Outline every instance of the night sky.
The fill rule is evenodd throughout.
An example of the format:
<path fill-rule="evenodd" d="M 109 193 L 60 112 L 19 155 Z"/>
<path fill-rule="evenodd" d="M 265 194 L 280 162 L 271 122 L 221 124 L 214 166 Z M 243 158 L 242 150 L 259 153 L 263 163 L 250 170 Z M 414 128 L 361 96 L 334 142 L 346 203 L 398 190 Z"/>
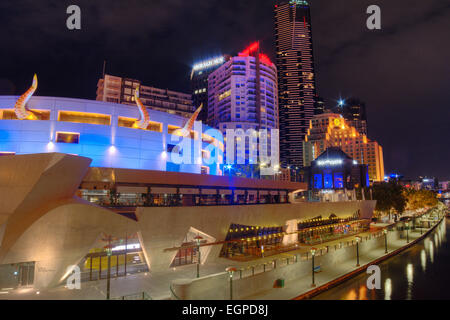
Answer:
<path fill-rule="evenodd" d="M 33 74 L 38 73 L 39 83 L 36 95 L 41 95 L 95 99 L 97 82 L 102 73 L 103 61 L 107 61 L 106 73 L 140 79 L 147 85 L 189 92 L 189 75 L 191 66 L 200 60 L 224 53 L 236 54 L 253 41 L 260 40 L 264 51 L 274 60 L 274 35 L 273 8 L 276 1 L 252 0 L 158 0 L 145 1 L 129 0 L 49 1 L 23 0 L 7 1 L 1 0 L 0 8 L 0 94 L 21 94 L 30 86 Z M 337 99 L 355 96 L 367 103 L 369 138 L 377 140 L 383 147 L 386 173 L 397 172 L 411 178 L 421 175 L 435 176 L 442 180 L 450 179 L 450 34 L 450 0 L 311 0 L 315 63 L 318 93 L 326 99 L 328 107 L 335 106 Z M 382 12 L 382 30 L 372 32 L 366 28 L 366 8 L 372 4 L 380 5 Z M 74 3 L 81 7 L 82 29 L 77 32 L 66 29 L 66 7 Z"/>

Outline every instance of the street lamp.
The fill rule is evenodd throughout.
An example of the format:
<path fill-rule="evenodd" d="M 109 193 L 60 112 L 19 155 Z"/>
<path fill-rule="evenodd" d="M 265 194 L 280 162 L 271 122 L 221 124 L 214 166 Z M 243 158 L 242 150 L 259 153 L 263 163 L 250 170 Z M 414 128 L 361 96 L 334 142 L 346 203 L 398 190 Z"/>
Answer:
<path fill-rule="evenodd" d="M 385 254 L 389 253 L 388 252 L 387 245 L 387 233 L 388 233 L 387 229 L 384 229 L 383 231 L 385 238 Z"/>
<path fill-rule="evenodd" d="M 232 283 L 234 271 L 235 272 L 238 270 L 234 267 L 229 267 L 227 268 L 226 269 L 227 273 L 228 271 L 230 282 L 230 300 L 233 300 L 233 296 Z"/>
<path fill-rule="evenodd" d="M 409 226 L 409 222 L 406 222 L 405 224 L 406 228 L 407 238 L 407 243 L 409 243 L 409 231 L 408 233 Z"/>
<path fill-rule="evenodd" d="M 357 236 L 356 237 L 356 242 L 357 258 L 357 262 L 356 266 L 358 267 L 360 266 L 359 259 L 359 242 L 361 241 L 361 237 Z"/>
<path fill-rule="evenodd" d="M 312 262 L 312 283 L 311 287 L 315 287 L 316 286 L 315 283 L 314 264 L 314 260 L 315 254 L 317 249 L 315 248 L 311 248 Z"/>
<path fill-rule="evenodd" d="M 197 235 L 194 239 L 196 241 L 197 247 L 198 256 L 197 267 L 197 278 L 199 278 L 199 268 L 201 261 L 200 244 L 200 243 L 203 238 L 201 236 Z"/>

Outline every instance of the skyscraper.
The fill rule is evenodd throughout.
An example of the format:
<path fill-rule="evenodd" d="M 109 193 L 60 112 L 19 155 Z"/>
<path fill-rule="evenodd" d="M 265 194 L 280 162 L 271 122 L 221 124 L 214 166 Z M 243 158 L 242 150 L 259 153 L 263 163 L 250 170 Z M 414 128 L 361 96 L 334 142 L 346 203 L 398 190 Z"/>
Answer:
<path fill-rule="evenodd" d="M 259 42 L 255 42 L 236 56 L 232 57 L 209 75 L 208 80 L 208 124 L 218 129 L 226 135 L 226 129 L 243 129 L 245 133 L 250 129 L 258 130 L 263 129 L 278 129 L 278 105 L 277 72 L 276 67 L 264 53 L 260 53 Z M 251 156 L 258 157 L 258 148 L 250 148 L 250 140 L 248 146 L 244 137 L 245 149 L 245 154 L 236 149 L 235 157 L 244 159 L 246 164 L 257 166 L 258 164 L 250 160 Z M 248 136 L 254 144 L 258 139 L 255 131 L 255 136 Z M 242 174 L 249 174 L 244 172 Z"/>
<path fill-rule="evenodd" d="M 355 127 L 359 133 L 367 135 L 367 119 L 365 103 L 356 98 L 351 98 L 344 101 L 342 108 L 342 112 L 341 112 L 343 116 L 351 126 Z"/>
<path fill-rule="evenodd" d="M 331 113 L 323 113 L 325 114 L 315 115 L 310 122 L 310 127 L 304 143 L 304 165 L 307 166 L 328 148 L 333 147 L 339 148 L 356 161 L 360 163 L 368 165 L 369 175 L 371 181 L 383 181 L 384 177 L 384 164 L 382 147 L 374 140 L 369 139 L 366 135 L 361 133 L 341 116 L 341 114 Z"/>
<path fill-rule="evenodd" d="M 215 70 L 228 60 L 231 57 L 228 55 L 223 55 L 211 59 L 199 62 L 194 65 L 192 69 L 190 78 L 191 84 L 192 96 L 194 108 L 198 108 L 202 103 L 203 107 L 197 119 L 202 121 L 205 123 L 207 122 L 208 112 L 208 76 Z"/>
<path fill-rule="evenodd" d="M 309 121 L 315 113 L 315 97 L 316 93 L 311 26 L 310 9 L 308 1 L 292 0 L 288 2 L 283 2 L 275 6 L 275 29 L 276 51 L 276 64 L 278 71 L 279 109 L 280 139 L 280 160 L 283 165 L 303 166 L 303 142 L 309 125 Z"/>

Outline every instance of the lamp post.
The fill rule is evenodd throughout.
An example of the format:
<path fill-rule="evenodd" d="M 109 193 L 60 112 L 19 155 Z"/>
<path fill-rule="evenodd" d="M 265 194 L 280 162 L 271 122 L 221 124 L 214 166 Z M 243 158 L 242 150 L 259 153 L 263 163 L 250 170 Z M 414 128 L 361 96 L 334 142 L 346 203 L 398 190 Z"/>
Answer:
<path fill-rule="evenodd" d="M 197 235 L 194 239 L 196 241 L 197 247 L 198 258 L 197 265 L 197 277 L 198 279 L 200 274 L 199 271 L 201 260 L 200 243 L 203 238 L 201 236 Z"/>
<path fill-rule="evenodd" d="M 387 231 L 388 233 L 387 229 L 384 229 L 383 231 L 385 238 L 385 254 L 389 253 L 388 252 L 387 245 Z"/>
<path fill-rule="evenodd" d="M 233 294 L 232 285 L 233 275 L 235 271 L 236 273 L 237 269 L 233 267 L 229 267 L 227 268 L 226 269 L 227 273 L 228 271 L 230 282 L 230 300 L 233 300 Z"/>
<path fill-rule="evenodd" d="M 106 299 L 109 300 L 110 298 L 110 276 L 112 248 L 112 242 L 113 240 L 117 240 L 117 238 L 114 238 L 110 235 L 103 234 L 102 241 L 109 243 L 103 247 L 106 249 L 107 257 L 108 268 L 107 273 L 107 287 L 106 291 L 107 291 L 106 295 Z M 101 260 L 100 262 L 100 268 L 101 266 Z"/>
<path fill-rule="evenodd" d="M 315 279 L 314 268 L 315 268 L 314 264 L 314 260 L 315 254 L 317 249 L 315 248 L 311 248 L 312 262 L 312 283 L 311 287 L 315 287 L 316 286 L 315 283 Z"/>
<path fill-rule="evenodd" d="M 405 223 L 406 229 L 407 239 L 407 243 L 409 243 L 409 231 L 408 233 L 409 226 L 409 222 L 407 222 Z"/>
<path fill-rule="evenodd" d="M 359 242 L 361 241 L 361 237 L 357 236 L 356 237 L 356 244 L 357 258 L 357 262 L 356 266 L 358 267 L 360 266 L 359 259 Z"/>

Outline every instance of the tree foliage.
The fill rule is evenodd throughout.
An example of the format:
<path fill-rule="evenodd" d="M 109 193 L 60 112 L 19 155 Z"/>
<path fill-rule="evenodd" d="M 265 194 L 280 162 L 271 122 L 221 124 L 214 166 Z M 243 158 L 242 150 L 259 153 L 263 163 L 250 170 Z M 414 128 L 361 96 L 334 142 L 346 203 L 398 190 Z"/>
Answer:
<path fill-rule="evenodd" d="M 404 192 L 405 197 L 407 200 L 407 208 L 410 210 L 414 210 L 419 209 L 425 207 L 432 207 L 438 205 L 438 200 L 435 193 L 429 190 L 421 190 L 409 189 L 405 189 Z"/>
<path fill-rule="evenodd" d="M 400 185 L 394 181 L 389 182 L 384 182 L 377 184 L 373 185 L 373 197 L 375 201 L 377 199 L 376 210 L 386 212 L 391 212 L 389 211 L 394 210 L 399 214 L 403 213 L 405 209 L 407 204 L 407 200 L 404 193 L 404 188 Z"/>

